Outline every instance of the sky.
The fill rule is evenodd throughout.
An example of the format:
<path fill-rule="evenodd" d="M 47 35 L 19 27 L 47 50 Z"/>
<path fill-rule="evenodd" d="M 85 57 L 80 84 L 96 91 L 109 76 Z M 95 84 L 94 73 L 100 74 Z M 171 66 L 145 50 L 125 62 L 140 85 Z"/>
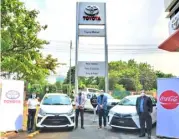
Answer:
<path fill-rule="evenodd" d="M 161 70 L 162 72 L 169 73 L 179 76 L 179 64 L 177 60 L 179 57 L 179 53 L 174 53 L 163 51 L 158 49 L 158 46 L 169 37 L 169 32 L 168 25 L 169 19 L 166 18 L 166 14 L 164 8 L 164 0 L 112 0 L 108 1 L 102 0 L 95 0 L 97 2 L 106 2 L 107 10 L 107 37 L 109 52 L 109 61 L 115 61 L 122 60 L 126 61 L 130 59 L 134 59 L 138 62 L 146 62 L 151 65 L 156 70 Z M 67 70 L 69 69 L 70 53 L 70 40 L 72 40 L 72 65 L 75 65 L 75 45 L 76 23 L 76 0 L 22 0 L 25 4 L 27 8 L 31 10 L 34 9 L 38 10 L 40 12 L 37 20 L 43 25 L 47 24 L 48 26 L 47 30 L 40 32 L 39 37 L 40 38 L 50 41 L 50 43 L 43 51 L 44 55 L 48 54 L 52 54 L 54 57 L 58 58 L 59 62 L 66 63 L 68 64 L 57 69 L 58 73 L 62 75 L 66 75 Z M 79 61 L 104 61 L 104 38 L 80 38 L 79 45 Z M 84 0 L 79 2 L 84 2 Z M 90 0 L 90 2 L 95 1 Z"/>

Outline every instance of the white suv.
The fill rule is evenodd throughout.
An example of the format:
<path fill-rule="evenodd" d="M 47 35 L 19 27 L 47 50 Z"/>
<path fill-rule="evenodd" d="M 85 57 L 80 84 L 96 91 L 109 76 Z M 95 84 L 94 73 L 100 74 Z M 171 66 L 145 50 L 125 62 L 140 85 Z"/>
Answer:
<path fill-rule="evenodd" d="M 50 93 L 45 95 L 41 102 L 36 121 L 36 128 L 40 129 L 47 128 L 57 128 L 66 127 L 72 130 L 73 130 L 74 126 L 74 117 L 75 117 L 71 101 L 69 97 L 65 94 L 54 93 Z"/>

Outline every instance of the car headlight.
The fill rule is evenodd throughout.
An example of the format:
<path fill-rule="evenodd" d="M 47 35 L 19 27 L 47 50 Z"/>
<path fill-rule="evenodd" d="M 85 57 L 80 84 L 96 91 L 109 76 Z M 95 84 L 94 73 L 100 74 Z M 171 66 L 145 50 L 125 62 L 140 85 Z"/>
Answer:
<path fill-rule="evenodd" d="M 110 110 L 109 113 L 109 115 L 114 115 L 116 113 L 114 111 Z"/>
<path fill-rule="evenodd" d="M 73 109 L 69 111 L 70 112 L 66 114 L 69 116 L 70 116 L 74 114 L 74 113 Z"/>
<path fill-rule="evenodd" d="M 39 114 L 43 116 L 47 115 L 46 114 L 46 112 L 40 108 L 39 110 Z"/>

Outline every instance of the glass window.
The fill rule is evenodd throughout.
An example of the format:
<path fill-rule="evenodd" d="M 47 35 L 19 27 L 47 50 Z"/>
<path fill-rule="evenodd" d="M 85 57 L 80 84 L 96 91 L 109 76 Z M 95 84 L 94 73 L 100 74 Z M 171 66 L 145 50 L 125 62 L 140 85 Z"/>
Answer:
<path fill-rule="evenodd" d="M 88 89 L 89 92 L 94 92 L 92 93 L 99 92 L 98 90 L 94 89 Z"/>
<path fill-rule="evenodd" d="M 109 94 L 105 93 L 104 95 L 107 96 L 108 99 L 113 99 L 113 97 Z"/>
<path fill-rule="evenodd" d="M 46 96 L 42 101 L 42 104 L 45 105 L 70 105 L 71 103 L 70 98 L 68 96 L 58 95 L 50 95 Z"/>
<path fill-rule="evenodd" d="M 118 104 L 118 105 L 131 106 L 136 106 L 136 103 L 137 97 L 129 97 L 122 99 Z"/>

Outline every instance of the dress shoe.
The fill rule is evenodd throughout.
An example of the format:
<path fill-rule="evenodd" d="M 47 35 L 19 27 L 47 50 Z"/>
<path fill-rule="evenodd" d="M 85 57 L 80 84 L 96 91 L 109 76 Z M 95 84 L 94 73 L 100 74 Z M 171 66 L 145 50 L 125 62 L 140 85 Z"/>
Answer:
<path fill-rule="evenodd" d="M 74 128 L 77 129 L 79 127 L 77 126 Z"/>
<path fill-rule="evenodd" d="M 151 134 L 148 134 L 148 139 L 151 139 Z"/>
<path fill-rule="evenodd" d="M 145 134 L 141 134 L 141 135 L 138 136 L 140 137 L 145 137 Z"/>
<path fill-rule="evenodd" d="M 81 127 L 81 129 L 86 129 L 83 127 Z"/>

